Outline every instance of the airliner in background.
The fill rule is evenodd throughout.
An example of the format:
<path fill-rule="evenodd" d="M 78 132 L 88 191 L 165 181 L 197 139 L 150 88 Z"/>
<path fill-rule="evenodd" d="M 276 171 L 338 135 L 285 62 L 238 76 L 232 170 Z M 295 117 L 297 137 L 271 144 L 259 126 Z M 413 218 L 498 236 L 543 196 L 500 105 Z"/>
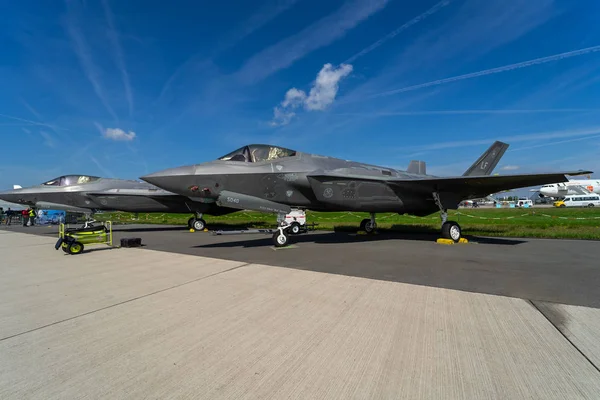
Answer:
<path fill-rule="evenodd" d="M 568 195 L 575 195 L 593 193 L 600 194 L 600 179 L 596 180 L 592 178 L 587 180 L 571 180 L 567 182 L 556 183 L 544 185 L 540 188 L 533 191 L 539 191 L 541 197 L 564 197 Z"/>

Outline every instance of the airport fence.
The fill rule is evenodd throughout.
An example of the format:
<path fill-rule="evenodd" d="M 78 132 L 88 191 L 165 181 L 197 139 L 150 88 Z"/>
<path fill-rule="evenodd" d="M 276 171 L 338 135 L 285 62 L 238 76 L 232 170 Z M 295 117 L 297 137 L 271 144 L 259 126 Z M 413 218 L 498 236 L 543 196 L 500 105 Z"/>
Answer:
<path fill-rule="evenodd" d="M 34 225 L 56 225 L 60 223 L 71 224 L 77 224 L 85 222 L 85 216 L 77 214 L 68 213 L 63 217 L 53 217 L 49 218 L 45 216 L 41 217 L 37 216 L 34 219 Z M 12 214 L 14 215 L 6 214 L 0 215 L 0 225 L 22 225 L 25 217 L 20 213 L 18 214 Z M 28 219 L 30 217 L 26 217 Z"/>

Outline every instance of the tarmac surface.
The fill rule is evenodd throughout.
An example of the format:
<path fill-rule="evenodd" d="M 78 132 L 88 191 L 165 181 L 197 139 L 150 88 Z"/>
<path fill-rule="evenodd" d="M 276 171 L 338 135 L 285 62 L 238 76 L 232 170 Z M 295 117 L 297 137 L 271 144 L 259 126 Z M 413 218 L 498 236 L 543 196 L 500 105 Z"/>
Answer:
<path fill-rule="evenodd" d="M 474 292 L 566 304 L 600 308 L 600 241 L 490 238 L 468 237 L 470 243 L 450 246 L 434 243 L 438 236 L 433 234 L 382 234 L 374 236 L 359 235 L 352 233 L 315 231 L 292 237 L 291 246 L 283 249 L 274 247 L 269 234 L 256 234 L 215 236 L 207 232 L 190 232 L 185 226 L 139 225 L 113 225 L 114 243 L 118 246 L 122 237 L 139 237 L 145 248 L 175 253 L 210 257 L 320 272 Z M 5 227 L 0 229 L 57 237 L 58 228 L 54 226 L 39 226 L 29 227 L 15 226 Z"/>
<path fill-rule="evenodd" d="M 309 399 L 596 399 L 600 398 L 600 307 L 598 242 L 549 240 L 470 238 L 470 244 L 446 246 L 434 243 L 436 237 L 395 235 L 364 236 L 320 231 L 295 237 L 295 247 L 274 250 L 268 236 L 214 236 L 173 226 L 115 226 L 115 245 L 121 237 L 142 237 L 143 249 L 112 249 L 102 245 L 88 246 L 83 255 L 71 256 L 54 249 L 57 227 L 1 227 L 0 238 L 0 399 L 108 398 Z"/>

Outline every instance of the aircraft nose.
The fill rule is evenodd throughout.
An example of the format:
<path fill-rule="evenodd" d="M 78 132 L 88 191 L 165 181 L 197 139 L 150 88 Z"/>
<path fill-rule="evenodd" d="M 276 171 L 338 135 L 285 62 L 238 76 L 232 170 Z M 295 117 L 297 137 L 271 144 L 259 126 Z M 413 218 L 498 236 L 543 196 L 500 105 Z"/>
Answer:
<path fill-rule="evenodd" d="M 18 196 L 17 195 L 14 191 L 4 191 L 0 192 L 0 199 L 4 201 L 10 202 L 14 202 L 16 201 Z"/>
<path fill-rule="evenodd" d="M 167 169 L 146 175 L 140 178 L 142 180 L 166 190 L 173 191 L 173 188 L 179 186 L 187 181 L 190 177 L 194 175 L 194 166 L 182 166 L 179 167 Z"/>

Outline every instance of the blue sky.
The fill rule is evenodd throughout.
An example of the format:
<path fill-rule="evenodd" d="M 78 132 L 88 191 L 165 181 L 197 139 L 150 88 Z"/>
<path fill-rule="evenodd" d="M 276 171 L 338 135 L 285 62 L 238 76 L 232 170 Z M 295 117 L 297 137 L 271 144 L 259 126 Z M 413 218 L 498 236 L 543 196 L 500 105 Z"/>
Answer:
<path fill-rule="evenodd" d="M 0 16 L 0 40 L 3 44 L 0 66 L 0 128 L 4 150 L 0 160 L 0 189 L 35 184 L 63 174 L 79 173 L 132 179 L 165 168 L 211 160 L 247 143 L 272 143 L 299 150 L 405 169 L 411 159 L 426 160 L 429 173 L 441 175 L 461 174 L 496 138 L 512 144 L 496 172 L 511 173 L 583 168 L 600 172 L 600 26 L 595 18 L 600 11 L 598 0 L 467 0 L 425 1 L 389 0 L 319 1 L 309 0 L 219 1 L 49 1 L 8 2 Z"/>

